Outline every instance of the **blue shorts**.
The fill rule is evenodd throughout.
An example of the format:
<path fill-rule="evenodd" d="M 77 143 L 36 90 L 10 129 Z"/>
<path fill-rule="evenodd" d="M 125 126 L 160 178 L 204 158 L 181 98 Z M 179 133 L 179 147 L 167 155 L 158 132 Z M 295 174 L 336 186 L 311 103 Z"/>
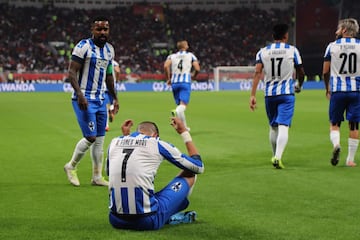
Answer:
<path fill-rule="evenodd" d="M 346 119 L 350 122 L 360 122 L 360 92 L 336 92 L 331 94 L 329 109 L 329 118 L 331 123 L 334 124 L 344 121 L 344 114 L 346 111 Z"/>
<path fill-rule="evenodd" d="M 173 95 L 176 105 L 179 105 L 181 101 L 182 102 L 186 104 L 188 104 L 190 100 L 191 86 L 191 84 L 189 83 L 173 83 L 172 85 L 172 89 Z"/>
<path fill-rule="evenodd" d="M 278 96 L 273 96 L 265 97 L 265 103 L 267 116 L 269 121 L 269 125 L 273 127 L 280 125 L 290 126 L 291 124 L 294 112 L 295 100 L 295 96 L 293 95 L 280 95 Z"/>
<path fill-rule="evenodd" d="M 165 187 L 160 191 L 154 194 L 158 201 L 158 211 L 149 215 L 143 216 L 139 215 L 121 216 L 109 212 L 109 220 L 112 226 L 116 228 L 122 229 L 145 230 L 155 230 L 159 229 L 165 225 L 172 215 L 181 211 L 187 208 L 189 204 L 189 202 L 187 198 L 190 188 L 187 182 L 184 178 L 180 177 L 176 177 Z"/>
<path fill-rule="evenodd" d="M 72 105 L 75 113 L 77 117 L 78 122 L 81 129 L 84 137 L 101 136 L 105 136 L 105 132 L 107 117 L 107 112 L 106 105 L 105 101 L 94 101 L 88 100 L 88 109 L 85 111 L 81 110 L 78 105 L 77 100 L 72 100 Z"/>

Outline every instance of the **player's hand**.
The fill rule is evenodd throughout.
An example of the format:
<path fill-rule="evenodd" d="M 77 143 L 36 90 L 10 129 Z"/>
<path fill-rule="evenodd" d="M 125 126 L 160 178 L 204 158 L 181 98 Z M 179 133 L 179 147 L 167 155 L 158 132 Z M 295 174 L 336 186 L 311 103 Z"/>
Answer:
<path fill-rule="evenodd" d="M 88 102 L 86 98 L 85 98 L 83 94 L 79 94 L 78 97 L 77 101 L 78 103 L 79 108 L 84 111 L 86 111 L 88 106 Z"/>
<path fill-rule="evenodd" d="M 174 127 L 174 128 L 177 132 L 178 133 L 180 134 L 186 131 L 187 131 L 187 130 L 184 124 L 180 118 L 176 117 L 171 117 L 171 121 L 170 125 Z"/>
<path fill-rule="evenodd" d="M 256 97 L 255 96 L 251 96 L 250 98 L 249 105 L 251 110 L 253 111 L 257 108 L 256 103 Z"/>
<path fill-rule="evenodd" d="M 329 101 L 331 97 L 331 92 L 327 90 L 326 92 L 326 96 Z"/>
<path fill-rule="evenodd" d="M 114 100 L 113 103 L 114 109 L 112 110 L 114 114 L 117 114 L 119 110 L 119 105 L 118 100 Z"/>
<path fill-rule="evenodd" d="M 125 136 L 129 135 L 131 131 L 131 127 L 133 126 L 133 120 L 129 119 L 127 120 L 125 120 L 122 125 L 121 128 L 123 135 Z"/>
<path fill-rule="evenodd" d="M 295 86 L 295 93 L 300 93 L 302 88 L 302 87 L 297 84 Z"/>

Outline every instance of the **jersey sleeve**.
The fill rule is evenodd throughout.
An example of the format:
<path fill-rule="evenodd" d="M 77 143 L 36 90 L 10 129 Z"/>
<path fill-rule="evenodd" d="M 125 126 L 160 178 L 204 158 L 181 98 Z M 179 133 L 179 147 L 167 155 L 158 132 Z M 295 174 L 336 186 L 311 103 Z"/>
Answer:
<path fill-rule="evenodd" d="M 187 170 L 192 172 L 196 174 L 199 174 L 204 172 L 204 166 L 200 156 L 192 157 L 182 153 L 180 150 L 171 144 L 160 140 L 158 144 L 159 151 L 162 156 L 171 163 L 173 164 L 181 169 Z"/>
<path fill-rule="evenodd" d="M 331 53 L 330 48 L 331 50 L 331 44 L 329 44 L 326 49 L 325 52 L 324 57 L 324 61 L 330 61 L 331 59 Z"/>
<path fill-rule="evenodd" d="M 71 59 L 79 63 L 83 63 L 85 61 L 86 53 L 87 55 L 88 44 L 86 39 L 83 39 L 75 46 L 73 50 Z"/>

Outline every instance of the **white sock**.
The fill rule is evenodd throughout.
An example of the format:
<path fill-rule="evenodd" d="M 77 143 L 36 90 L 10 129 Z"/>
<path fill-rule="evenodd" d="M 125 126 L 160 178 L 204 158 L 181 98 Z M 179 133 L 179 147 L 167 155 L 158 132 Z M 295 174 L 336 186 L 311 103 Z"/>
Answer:
<path fill-rule="evenodd" d="M 278 134 L 278 127 L 272 127 L 270 126 L 269 134 L 269 138 L 272 148 L 273 156 L 275 155 L 276 149 L 276 145 Z"/>
<path fill-rule="evenodd" d="M 177 106 L 176 109 L 177 116 L 182 120 L 185 126 L 186 127 L 187 127 L 185 114 L 186 106 L 181 104 Z"/>
<path fill-rule="evenodd" d="M 281 159 L 286 146 L 288 141 L 288 131 L 289 127 L 284 125 L 279 125 L 278 128 L 278 136 L 276 146 L 277 146 L 276 149 L 275 156 L 277 159 Z"/>
<path fill-rule="evenodd" d="M 98 179 L 102 178 L 102 174 L 103 156 L 103 152 L 104 136 L 100 136 L 102 137 L 96 137 L 96 139 L 92 146 L 91 144 L 90 151 L 90 153 L 93 165 L 93 179 Z"/>
<path fill-rule="evenodd" d="M 346 161 L 346 162 L 350 162 L 350 161 L 354 162 L 355 155 L 357 151 L 359 143 L 359 140 L 358 139 L 348 138 L 348 155 Z"/>
<path fill-rule="evenodd" d="M 338 130 L 331 130 L 330 133 L 330 141 L 332 142 L 334 149 L 336 146 L 340 146 L 340 131 Z"/>
<path fill-rule="evenodd" d="M 92 143 L 87 140 L 86 138 L 81 138 L 83 139 L 80 139 L 75 148 L 71 159 L 69 163 L 73 168 L 75 168 L 85 154 L 86 152 L 92 144 Z"/>

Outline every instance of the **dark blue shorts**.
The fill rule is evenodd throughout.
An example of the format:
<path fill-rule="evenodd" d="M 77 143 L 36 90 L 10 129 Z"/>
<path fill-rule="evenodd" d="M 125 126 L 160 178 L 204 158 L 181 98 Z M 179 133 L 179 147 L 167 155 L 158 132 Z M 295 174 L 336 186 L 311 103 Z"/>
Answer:
<path fill-rule="evenodd" d="M 360 122 L 360 92 L 336 92 L 331 94 L 329 109 L 329 119 L 332 124 L 340 123 L 340 122 L 344 121 L 344 115 L 346 112 L 346 120 L 347 120 L 351 122 Z"/>

